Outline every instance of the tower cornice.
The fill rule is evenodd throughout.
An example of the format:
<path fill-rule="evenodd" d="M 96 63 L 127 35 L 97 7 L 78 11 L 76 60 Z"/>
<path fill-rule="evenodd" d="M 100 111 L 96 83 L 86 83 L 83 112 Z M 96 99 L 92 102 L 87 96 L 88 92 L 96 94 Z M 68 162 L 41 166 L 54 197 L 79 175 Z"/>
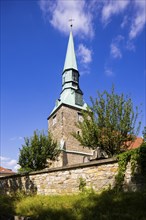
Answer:
<path fill-rule="evenodd" d="M 81 111 L 85 112 L 88 110 L 81 108 L 83 107 L 78 106 L 80 107 L 76 106 L 73 106 L 65 103 L 61 103 L 48 117 L 47 120 L 49 120 L 52 116 L 56 114 L 56 113 L 60 108 L 64 106 L 65 107 L 69 107 L 67 108 L 78 110 L 76 111 L 83 112 Z"/>
<path fill-rule="evenodd" d="M 62 75 L 66 72 L 71 70 L 78 73 L 80 77 L 79 71 L 77 69 L 71 68 L 67 68 L 69 69 L 65 69 L 62 73 Z"/>

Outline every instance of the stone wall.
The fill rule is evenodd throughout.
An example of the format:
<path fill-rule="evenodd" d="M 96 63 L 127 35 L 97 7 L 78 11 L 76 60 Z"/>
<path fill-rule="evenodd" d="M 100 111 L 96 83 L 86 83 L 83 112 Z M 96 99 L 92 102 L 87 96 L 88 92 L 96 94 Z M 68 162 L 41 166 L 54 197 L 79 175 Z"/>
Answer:
<path fill-rule="evenodd" d="M 60 105 L 58 109 L 51 114 L 48 119 L 48 124 L 49 130 L 57 141 L 60 146 L 60 141 L 63 140 L 64 142 L 64 152 L 60 156 L 58 165 L 56 164 L 57 167 L 62 166 L 70 165 L 79 163 L 83 163 L 84 158 L 85 154 L 79 154 L 79 152 L 87 153 L 92 154 L 92 151 L 88 148 L 83 148 L 79 142 L 72 136 L 72 132 L 80 132 L 78 128 L 76 127 L 75 123 L 77 123 L 79 119 L 79 114 L 81 114 L 81 109 L 62 104 L 63 105 Z"/>
<path fill-rule="evenodd" d="M 60 168 L 54 168 L 37 172 L 33 172 L 29 174 L 21 175 L 19 174 L 7 177 L 0 177 L 0 192 L 9 194 L 10 193 L 23 190 L 28 193 L 32 192 L 36 192 L 38 194 L 48 195 L 63 194 L 70 194 L 79 192 L 80 178 L 86 181 L 86 188 L 92 188 L 96 191 L 100 191 L 110 186 L 111 188 L 114 187 L 115 181 L 115 176 L 118 170 L 118 164 L 116 160 L 112 159 L 103 159 L 105 160 L 93 161 L 93 162 L 76 165 L 69 166 Z M 128 170 L 127 173 L 126 181 L 130 181 L 130 184 L 132 184 L 130 170 Z"/>

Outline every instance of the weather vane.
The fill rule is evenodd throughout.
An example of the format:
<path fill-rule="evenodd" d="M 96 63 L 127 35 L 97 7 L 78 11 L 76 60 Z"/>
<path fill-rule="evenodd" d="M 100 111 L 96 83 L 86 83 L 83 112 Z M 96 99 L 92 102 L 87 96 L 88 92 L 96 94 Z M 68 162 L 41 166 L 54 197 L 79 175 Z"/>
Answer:
<path fill-rule="evenodd" d="M 71 30 L 73 26 L 73 23 L 74 19 L 70 18 L 72 19 L 69 19 Z"/>

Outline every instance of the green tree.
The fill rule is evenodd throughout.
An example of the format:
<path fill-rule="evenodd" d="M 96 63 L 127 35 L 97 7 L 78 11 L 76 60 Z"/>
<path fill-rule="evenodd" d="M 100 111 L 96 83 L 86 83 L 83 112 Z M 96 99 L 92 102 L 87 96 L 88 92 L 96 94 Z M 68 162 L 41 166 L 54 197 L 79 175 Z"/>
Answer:
<path fill-rule="evenodd" d="M 44 132 L 34 131 L 34 133 L 32 137 L 28 138 L 24 138 L 25 142 L 25 145 L 22 145 L 22 149 L 20 149 L 20 153 L 18 163 L 21 167 L 19 171 L 20 172 L 33 171 L 40 170 L 46 168 L 47 164 L 47 159 L 54 160 L 57 158 L 60 152 L 57 146 L 57 142 L 53 140 L 51 134 L 45 135 Z"/>
<path fill-rule="evenodd" d="M 146 142 L 146 126 L 145 126 L 142 133 L 143 135 L 144 142 Z"/>
<path fill-rule="evenodd" d="M 140 126 L 141 122 L 137 122 L 139 114 L 137 106 L 135 112 L 134 111 L 132 100 L 127 96 L 115 94 L 115 90 L 113 85 L 111 93 L 104 91 L 103 93 L 97 92 L 97 97 L 94 101 L 91 97 L 91 106 L 87 110 L 83 112 L 83 122 L 80 121 L 75 125 L 82 131 L 77 133 L 74 132 L 73 135 L 84 147 L 88 147 L 94 149 L 99 147 L 103 150 L 110 156 L 118 154 L 122 151 L 126 149 L 130 143 L 134 140 L 139 131 Z"/>

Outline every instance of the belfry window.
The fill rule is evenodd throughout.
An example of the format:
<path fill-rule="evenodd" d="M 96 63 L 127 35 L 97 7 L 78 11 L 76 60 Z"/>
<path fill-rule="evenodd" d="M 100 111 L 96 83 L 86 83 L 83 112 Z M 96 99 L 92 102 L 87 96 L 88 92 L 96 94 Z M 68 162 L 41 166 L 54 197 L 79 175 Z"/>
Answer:
<path fill-rule="evenodd" d="M 78 105 L 83 106 L 83 103 L 82 94 L 76 92 L 75 95 L 75 104 Z"/>
<path fill-rule="evenodd" d="M 78 75 L 75 71 L 74 73 L 73 71 L 72 76 L 73 81 L 78 81 Z"/>
<path fill-rule="evenodd" d="M 77 84 L 73 82 L 72 81 L 72 86 L 75 88 L 77 88 Z"/>

